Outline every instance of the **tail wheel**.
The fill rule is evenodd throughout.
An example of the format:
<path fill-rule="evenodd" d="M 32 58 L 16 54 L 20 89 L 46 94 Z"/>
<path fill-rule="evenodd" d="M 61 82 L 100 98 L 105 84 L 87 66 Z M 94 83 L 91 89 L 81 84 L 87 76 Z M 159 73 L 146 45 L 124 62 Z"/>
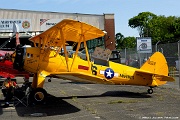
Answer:
<path fill-rule="evenodd" d="M 36 104 L 41 104 L 45 103 L 45 101 L 47 97 L 47 92 L 42 88 L 38 88 L 34 89 L 30 94 L 30 96 L 31 102 L 32 102 Z"/>
<path fill-rule="evenodd" d="M 154 93 L 153 92 L 153 89 L 151 88 L 146 91 L 150 94 Z"/>
<path fill-rule="evenodd" d="M 48 79 L 48 82 L 51 82 L 51 79 Z"/>

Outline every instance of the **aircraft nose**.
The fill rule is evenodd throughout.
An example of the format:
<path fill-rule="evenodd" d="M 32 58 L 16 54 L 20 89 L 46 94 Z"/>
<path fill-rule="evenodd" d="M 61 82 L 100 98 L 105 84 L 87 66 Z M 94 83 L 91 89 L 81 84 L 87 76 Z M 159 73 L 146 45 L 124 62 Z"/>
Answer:
<path fill-rule="evenodd" d="M 19 44 L 16 48 L 16 52 L 14 53 L 16 53 L 13 65 L 13 68 L 19 70 L 23 70 L 24 62 L 24 60 L 25 48 L 24 48 L 20 45 Z"/>

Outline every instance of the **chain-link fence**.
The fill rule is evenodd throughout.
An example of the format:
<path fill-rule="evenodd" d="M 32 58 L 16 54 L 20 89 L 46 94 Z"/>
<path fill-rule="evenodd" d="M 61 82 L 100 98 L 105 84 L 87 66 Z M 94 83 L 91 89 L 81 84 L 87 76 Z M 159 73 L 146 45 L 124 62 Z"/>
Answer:
<path fill-rule="evenodd" d="M 152 48 L 152 53 L 142 53 L 138 54 L 137 52 L 137 48 L 130 48 L 121 50 L 121 59 L 124 59 L 124 61 L 122 61 L 122 63 L 127 65 L 135 67 L 140 68 L 140 67 L 154 52 L 158 51 L 163 53 L 167 61 L 169 67 L 179 69 L 177 68 L 178 54 L 178 43 L 168 43 L 166 44 L 161 44 L 153 45 Z"/>

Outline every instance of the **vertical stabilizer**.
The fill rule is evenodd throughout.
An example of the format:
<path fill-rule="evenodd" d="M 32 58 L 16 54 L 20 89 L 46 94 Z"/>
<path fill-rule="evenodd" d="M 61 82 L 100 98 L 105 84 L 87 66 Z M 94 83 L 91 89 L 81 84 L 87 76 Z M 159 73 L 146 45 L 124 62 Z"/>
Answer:
<path fill-rule="evenodd" d="M 149 71 L 155 74 L 164 75 L 164 76 L 168 76 L 168 67 L 167 62 L 163 54 L 159 52 L 155 52 L 142 66 L 140 69 Z"/>

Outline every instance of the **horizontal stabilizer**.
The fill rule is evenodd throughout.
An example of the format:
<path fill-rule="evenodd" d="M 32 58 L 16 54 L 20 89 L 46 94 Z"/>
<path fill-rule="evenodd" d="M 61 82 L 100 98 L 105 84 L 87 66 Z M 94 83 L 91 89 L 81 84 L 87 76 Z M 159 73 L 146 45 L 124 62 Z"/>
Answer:
<path fill-rule="evenodd" d="M 152 73 L 148 71 L 142 70 L 136 70 L 136 73 L 139 73 L 143 75 L 144 74 L 145 75 L 146 74 L 147 75 L 148 74 L 152 76 L 154 75 L 154 77 L 159 78 L 157 77 L 161 78 L 158 80 L 163 81 L 169 81 L 170 82 L 175 81 L 175 79 L 169 76 L 161 75 Z"/>
<path fill-rule="evenodd" d="M 160 75 L 156 75 L 156 77 L 161 77 L 161 81 L 167 81 L 171 82 L 175 81 L 175 79 L 169 76 Z"/>

